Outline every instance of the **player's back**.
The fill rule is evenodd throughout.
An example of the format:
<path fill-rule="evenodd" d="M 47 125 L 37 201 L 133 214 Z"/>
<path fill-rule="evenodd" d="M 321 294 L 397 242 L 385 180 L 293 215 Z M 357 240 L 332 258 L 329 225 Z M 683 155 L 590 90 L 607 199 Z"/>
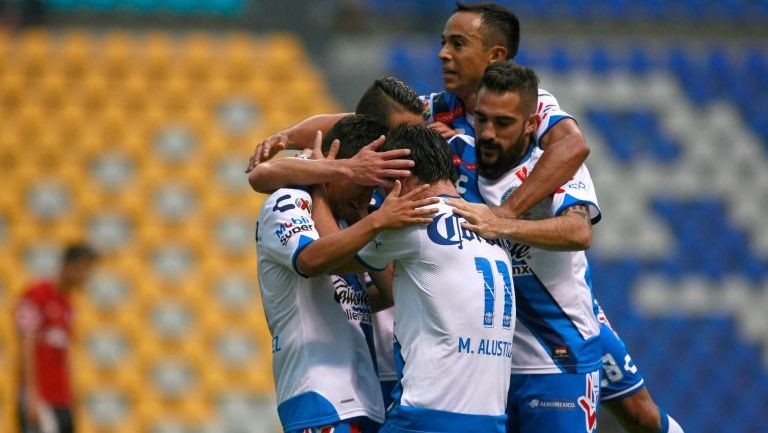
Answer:
<path fill-rule="evenodd" d="M 348 321 L 346 313 L 334 298 L 334 287 L 329 276 L 306 278 L 295 268 L 296 259 L 303 248 L 319 237 L 310 216 L 311 196 L 305 191 L 294 189 L 280 189 L 265 201 L 257 224 L 258 271 L 262 302 L 273 341 L 273 370 L 277 391 L 278 411 L 285 430 L 291 430 L 325 424 L 358 416 L 364 416 L 379 422 L 383 421 L 383 405 L 373 364 L 362 330 Z"/>
<path fill-rule="evenodd" d="M 448 432 L 459 431 L 503 431 L 511 352 L 515 321 L 515 309 L 509 256 L 499 241 L 489 241 L 461 228 L 462 219 L 454 214 L 451 208 L 442 201 L 438 204 L 439 211 L 427 227 L 411 227 L 383 232 L 358 255 L 371 268 L 381 268 L 393 259 L 395 270 L 394 281 L 396 356 L 401 384 L 401 392 L 385 424 L 414 431 Z"/>

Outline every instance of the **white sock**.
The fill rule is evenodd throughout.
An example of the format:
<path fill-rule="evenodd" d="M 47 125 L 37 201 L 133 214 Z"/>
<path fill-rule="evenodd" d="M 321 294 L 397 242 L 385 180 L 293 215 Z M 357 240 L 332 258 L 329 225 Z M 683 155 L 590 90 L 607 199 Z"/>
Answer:
<path fill-rule="evenodd" d="M 667 415 L 668 423 L 668 428 L 667 432 L 670 433 L 684 433 L 684 431 L 682 428 L 671 416 Z"/>

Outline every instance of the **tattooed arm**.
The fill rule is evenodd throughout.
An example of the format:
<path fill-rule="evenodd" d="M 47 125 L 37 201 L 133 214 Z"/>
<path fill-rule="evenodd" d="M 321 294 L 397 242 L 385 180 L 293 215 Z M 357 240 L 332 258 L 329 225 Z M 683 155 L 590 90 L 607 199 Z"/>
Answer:
<path fill-rule="evenodd" d="M 466 229 L 476 232 L 488 239 L 501 238 L 543 249 L 558 251 L 577 251 L 589 249 L 591 243 L 591 220 L 588 205 L 578 204 L 568 207 L 558 216 L 540 220 L 516 220 L 499 218 L 485 205 L 469 203 L 462 201 L 449 201 L 448 203 L 455 208 L 454 212 L 468 220 L 461 225 Z"/>

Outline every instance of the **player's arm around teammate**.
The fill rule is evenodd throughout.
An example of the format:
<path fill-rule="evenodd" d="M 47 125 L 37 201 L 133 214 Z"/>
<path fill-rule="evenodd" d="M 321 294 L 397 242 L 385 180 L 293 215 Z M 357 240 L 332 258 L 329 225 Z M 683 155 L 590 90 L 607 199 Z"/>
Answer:
<path fill-rule="evenodd" d="M 255 191 L 263 193 L 271 193 L 280 188 L 289 185 L 312 185 L 325 183 L 340 179 L 346 179 L 357 185 L 366 186 L 379 186 L 392 187 L 394 182 L 390 179 L 409 176 L 408 169 L 413 166 L 413 162 L 402 158 L 407 157 L 410 152 L 406 149 L 383 152 L 375 151 L 385 142 L 383 136 L 371 143 L 351 158 L 338 160 L 326 159 L 285 158 L 264 162 L 254 167 L 248 174 L 248 179 L 251 186 Z M 321 137 L 322 133 L 318 130 L 316 134 Z"/>
<path fill-rule="evenodd" d="M 540 145 L 545 151 L 537 165 L 531 172 L 528 179 L 509 197 L 497 211 L 499 215 L 508 218 L 517 218 L 569 180 L 576 172 L 586 159 L 590 151 L 578 126 L 573 119 L 563 119 L 556 124 L 542 137 Z"/>
<path fill-rule="evenodd" d="M 248 166 L 245 172 L 248 173 L 261 162 L 269 160 L 281 151 L 290 149 L 301 150 L 311 143 L 314 138 L 314 133 L 319 130 L 325 133 L 340 120 L 345 117 L 355 113 L 340 113 L 336 114 L 320 114 L 312 116 L 298 123 L 276 133 L 270 136 L 259 144 L 250 158 Z"/>
<path fill-rule="evenodd" d="M 462 224 L 463 228 L 476 232 L 487 239 L 496 239 L 501 238 L 547 250 L 560 251 L 578 251 L 588 249 L 591 244 L 592 226 L 589 209 L 586 205 L 574 205 L 565 209 L 560 216 L 539 220 L 526 220 L 499 218 L 487 205 L 456 200 L 447 202 L 455 208 L 455 212 L 465 218 L 467 222 Z"/>
<path fill-rule="evenodd" d="M 398 180 L 378 211 L 364 217 L 344 230 L 339 230 L 324 191 L 325 185 L 317 185 L 313 194 L 313 218 L 321 238 L 313 242 L 299 253 L 296 264 L 299 271 L 310 277 L 326 273 L 338 273 L 345 264 L 349 264 L 355 253 L 371 241 L 376 234 L 382 230 L 402 227 L 411 224 L 427 224 L 431 222 L 431 216 L 437 210 L 424 207 L 437 202 L 435 198 L 419 199 L 419 195 L 430 186 L 424 185 L 401 196 L 401 184 Z M 331 146 L 327 160 L 334 160 L 339 147 L 339 141 L 335 140 Z M 322 134 L 318 133 L 315 140 L 314 155 L 321 155 Z"/>

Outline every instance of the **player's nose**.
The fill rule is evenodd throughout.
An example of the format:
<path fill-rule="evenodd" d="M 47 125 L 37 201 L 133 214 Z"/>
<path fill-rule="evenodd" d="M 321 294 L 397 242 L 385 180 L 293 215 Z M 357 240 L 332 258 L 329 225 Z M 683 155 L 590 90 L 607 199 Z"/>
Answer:
<path fill-rule="evenodd" d="M 438 52 L 438 57 L 441 62 L 445 63 L 449 61 L 450 61 L 450 55 L 448 51 L 448 45 L 446 44 L 441 47 L 441 48 Z"/>

